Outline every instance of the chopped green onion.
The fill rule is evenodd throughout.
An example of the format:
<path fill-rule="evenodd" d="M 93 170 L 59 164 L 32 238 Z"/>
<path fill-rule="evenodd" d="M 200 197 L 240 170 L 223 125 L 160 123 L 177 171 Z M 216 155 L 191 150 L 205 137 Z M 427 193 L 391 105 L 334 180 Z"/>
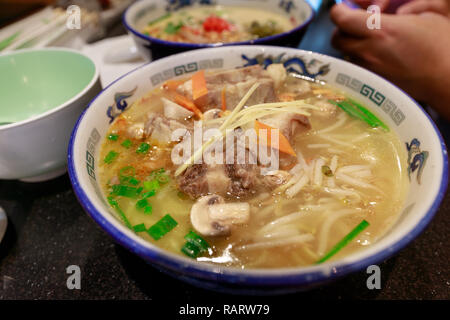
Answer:
<path fill-rule="evenodd" d="M 141 224 L 133 226 L 133 231 L 137 233 L 139 232 L 143 232 L 147 230 L 144 223 Z"/>
<path fill-rule="evenodd" d="M 114 208 L 121 218 L 125 224 L 128 228 L 132 229 L 131 223 L 130 223 L 125 214 L 121 209 L 117 201 L 112 197 L 108 197 L 108 203 Z"/>
<path fill-rule="evenodd" d="M 128 139 L 124 140 L 126 141 L 123 141 L 121 145 L 127 149 L 131 147 L 132 145 L 132 141 Z"/>
<path fill-rule="evenodd" d="M 146 191 L 147 190 L 152 191 L 152 190 L 156 191 L 160 189 L 160 185 L 158 181 L 156 180 L 152 180 L 150 181 L 145 181 L 144 180 L 143 185 Z"/>
<path fill-rule="evenodd" d="M 182 252 L 188 256 L 192 258 L 195 258 L 202 253 L 206 251 L 210 248 L 210 246 L 205 239 L 204 239 L 193 231 L 191 231 L 184 237 L 187 241 L 181 249 Z"/>
<path fill-rule="evenodd" d="M 135 174 L 135 168 L 131 166 L 127 166 L 122 168 L 119 170 L 119 175 L 121 176 L 125 176 L 129 177 L 130 176 L 134 176 Z"/>
<path fill-rule="evenodd" d="M 190 242 L 186 242 L 181 249 L 181 252 L 187 255 L 188 257 L 193 258 L 197 258 L 200 253 L 200 249 L 194 243 Z"/>
<path fill-rule="evenodd" d="M 132 177 L 129 179 L 129 183 L 135 186 L 139 184 L 140 182 L 139 180 L 134 177 Z"/>
<path fill-rule="evenodd" d="M 176 26 L 174 23 L 170 22 L 167 24 L 164 30 L 165 33 L 170 34 L 174 34 L 178 32 L 183 26 L 183 23 L 180 21 Z"/>
<path fill-rule="evenodd" d="M 147 205 L 148 207 L 148 201 L 146 199 L 142 199 L 138 201 L 137 200 L 136 207 L 138 209 L 142 209 L 146 207 Z"/>
<path fill-rule="evenodd" d="M 369 226 L 369 223 L 365 220 L 364 220 L 357 226 L 340 241 L 326 254 L 319 260 L 315 264 L 319 264 L 324 262 L 329 259 L 333 256 L 343 248 L 352 240 L 365 229 Z"/>
<path fill-rule="evenodd" d="M 156 193 L 156 191 L 155 190 L 151 190 L 147 192 L 142 195 L 142 198 L 145 199 L 149 198 L 150 197 L 155 195 Z"/>
<path fill-rule="evenodd" d="M 383 122 L 367 109 L 360 104 L 353 100 L 348 100 L 354 105 L 369 118 L 372 122 L 373 123 L 381 127 L 387 131 L 389 131 L 389 128 Z"/>
<path fill-rule="evenodd" d="M 142 187 L 140 188 L 132 187 L 124 185 L 113 185 L 111 195 L 117 196 L 121 196 L 131 198 L 135 198 L 141 193 L 143 189 Z"/>
<path fill-rule="evenodd" d="M 157 18 L 153 20 L 148 23 L 149 26 L 153 25 L 170 17 L 171 15 L 171 13 L 166 13 L 166 14 Z"/>
<path fill-rule="evenodd" d="M 149 228 L 147 232 L 154 240 L 158 240 L 174 228 L 174 227 L 178 225 L 178 223 L 168 214 L 167 214 L 156 223 Z"/>
<path fill-rule="evenodd" d="M 152 207 L 150 204 L 148 205 L 144 208 L 144 213 L 149 215 L 150 214 L 152 213 Z"/>
<path fill-rule="evenodd" d="M 108 164 L 112 163 L 118 156 L 120 154 L 114 151 L 111 151 L 105 156 L 104 161 L 104 162 Z"/>
<path fill-rule="evenodd" d="M 389 132 L 389 128 L 379 119 L 372 113 L 361 105 L 352 100 L 346 100 L 338 102 L 333 100 L 327 100 L 331 103 L 337 106 L 353 117 L 368 123 L 372 128 L 381 127 L 385 130 Z"/>
<path fill-rule="evenodd" d="M 334 176 L 333 175 L 333 173 L 329 166 L 324 165 L 324 166 L 321 167 L 322 172 L 325 176 L 330 177 Z"/>
<path fill-rule="evenodd" d="M 108 139 L 112 141 L 117 141 L 119 136 L 118 134 L 110 134 L 109 136 L 108 134 Z"/>
<path fill-rule="evenodd" d="M 143 143 L 137 148 L 136 152 L 139 153 L 143 154 L 147 153 L 148 149 L 149 151 L 150 146 L 149 144 L 144 142 L 145 143 Z"/>

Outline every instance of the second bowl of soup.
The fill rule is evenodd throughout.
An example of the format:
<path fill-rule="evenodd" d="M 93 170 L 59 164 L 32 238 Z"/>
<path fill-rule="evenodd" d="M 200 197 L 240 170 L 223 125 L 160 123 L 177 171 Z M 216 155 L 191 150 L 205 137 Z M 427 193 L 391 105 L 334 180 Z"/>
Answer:
<path fill-rule="evenodd" d="M 252 293 L 275 293 L 305 289 L 378 262 L 394 253 L 414 238 L 430 220 L 441 200 L 447 184 L 447 166 L 446 151 L 438 132 L 429 118 L 408 96 L 382 78 L 344 61 L 300 50 L 259 46 L 237 46 L 202 50 L 175 56 L 147 65 L 118 80 L 93 101 L 75 129 L 69 152 L 70 175 L 77 195 L 89 214 L 120 243 L 164 271 L 175 274 L 192 283 L 214 289 Z M 177 76 L 175 65 L 191 66 Z M 419 126 L 424 127 L 423 134 L 413 130 Z"/>
<path fill-rule="evenodd" d="M 264 44 L 297 47 L 314 15 L 313 10 L 305 0 L 285 1 L 219 1 L 208 1 L 194 2 L 145 0 L 136 2 L 125 13 L 123 19 L 124 24 L 143 56 L 149 59 L 155 59 L 188 50 L 214 46 L 244 44 Z"/>

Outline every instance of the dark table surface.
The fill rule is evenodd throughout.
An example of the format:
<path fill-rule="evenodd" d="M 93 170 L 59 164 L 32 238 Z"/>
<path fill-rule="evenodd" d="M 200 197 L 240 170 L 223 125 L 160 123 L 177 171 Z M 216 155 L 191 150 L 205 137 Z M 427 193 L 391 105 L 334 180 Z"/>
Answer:
<path fill-rule="evenodd" d="M 78 203 L 66 174 L 49 182 L 32 184 L 15 181 L 0 181 L 0 204 L 7 212 L 9 223 L 5 237 L 0 245 L 0 299 L 165 299 L 169 301 L 197 302 L 206 300 L 220 302 L 228 298 L 224 295 L 196 288 L 165 275 L 156 270 L 118 245 L 89 218 Z M 380 264 L 382 283 L 381 290 L 369 290 L 366 285 L 367 275 L 365 271 L 352 274 L 331 284 L 308 292 L 288 295 L 289 300 L 310 299 L 450 299 L 450 255 L 449 244 L 450 224 L 450 195 L 448 191 L 434 219 L 422 234 L 396 256 Z M 337 55 L 329 45 L 331 26 L 326 10 L 319 15 L 302 42 L 301 48 Z M 66 285 L 67 276 L 66 267 L 77 264 L 81 270 L 81 290 L 69 290 Z M 446 143 L 450 142 L 446 122 L 439 126 L 446 137 Z M 273 297 L 271 302 L 285 302 L 287 297 Z"/>

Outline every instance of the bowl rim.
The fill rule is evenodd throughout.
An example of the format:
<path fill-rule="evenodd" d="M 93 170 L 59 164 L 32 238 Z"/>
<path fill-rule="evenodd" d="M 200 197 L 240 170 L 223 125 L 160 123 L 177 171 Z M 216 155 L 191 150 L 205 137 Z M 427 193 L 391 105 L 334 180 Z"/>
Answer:
<path fill-rule="evenodd" d="M 134 35 L 142 39 L 161 45 L 172 47 L 179 47 L 187 50 L 192 49 L 211 48 L 225 46 L 233 46 L 255 44 L 257 45 L 272 41 L 295 33 L 307 27 L 313 20 L 316 14 L 314 10 L 307 0 L 299 0 L 306 4 L 310 9 L 310 14 L 304 22 L 297 26 L 287 31 L 270 36 L 251 40 L 235 42 L 221 43 L 208 43 L 200 44 L 184 42 L 169 41 L 146 35 L 133 28 L 127 20 L 129 10 L 138 5 L 143 5 L 142 3 L 153 1 L 151 0 L 142 0 L 134 3 L 126 9 L 122 16 L 123 23 L 126 29 Z"/>
<path fill-rule="evenodd" d="M 19 54 L 43 51 L 46 52 L 55 52 L 61 51 L 75 54 L 85 58 L 93 64 L 94 68 L 94 73 L 91 80 L 89 82 L 83 89 L 74 96 L 68 100 L 54 107 L 47 111 L 26 119 L 9 124 L 0 126 L 0 132 L 8 129 L 20 127 L 30 123 L 35 122 L 48 116 L 52 114 L 60 111 L 70 105 L 84 95 L 98 82 L 99 78 L 99 70 L 95 62 L 90 57 L 83 53 L 79 51 L 73 49 L 61 47 L 46 47 L 42 48 L 30 48 L 22 49 L 2 54 L 0 54 L 0 58 L 9 56 Z"/>
<path fill-rule="evenodd" d="M 293 48 L 289 48 L 292 50 L 326 57 L 339 63 L 349 64 L 354 68 L 358 68 L 368 72 L 373 76 L 387 82 L 408 97 L 429 121 L 439 142 L 442 159 L 442 164 L 439 188 L 433 201 L 428 209 L 414 227 L 402 238 L 391 244 L 384 250 L 380 250 L 364 258 L 349 262 L 344 259 L 328 262 L 318 265 L 303 267 L 268 269 L 239 269 L 235 267 L 219 266 L 190 259 L 164 250 L 152 244 L 152 247 L 147 247 L 137 242 L 104 218 L 104 214 L 96 208 L 80 185 L 74 159 L 74 149 L 78 129 L 87 111 L 100 95 L 110 87 L 130 74 L 148 66 L 151 62 L 144 64 L 119 77 L 102 90 L 90 103 L 80 116 L 71 135 L 68 151 L 68 169 L 70 180 L 76 195 L 82 207 L 97 224 L 109 234 L 115 241 L 135 254 L 146 260 L 174 271 L 182 269 L 185 274 L 221 283 L 231 284 L 236 283 L 257 286 L 277 286 L 307 285 L 313 283 L 320 283 L 334 280 L 350 273 L 361 270 L 370 265 L 379 263 L 389 258 L 414 240 L 425 228 L 431 221 L 438 209 L 446 193 L 448 182 L 448 162 L 447 149 L 443 137 L 432 119 L 418 103 L 404 91 L 391 82 L 369 70 L 365 69 L 346 61 L 319 53 Z M 275 46 L 260 46 L 248 45 L 239 47 L 244 50 L 257 48 L 268 50 L 275 48 L 284 50 L 287 48 Z M 189 51 L 158 59 L 155 63 L 163 63 L 167 60 L 191 54 Z M 221 50 L 214 48 L 203 48 L 192 52 Z"/>

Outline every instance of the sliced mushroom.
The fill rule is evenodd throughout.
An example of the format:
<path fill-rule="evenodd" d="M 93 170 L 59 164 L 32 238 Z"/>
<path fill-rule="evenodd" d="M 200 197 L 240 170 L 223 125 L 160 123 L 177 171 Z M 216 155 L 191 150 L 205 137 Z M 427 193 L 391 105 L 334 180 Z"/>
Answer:
<path fill-rule="evenodd" d="M 229 235 L 231 231 L 231 226 L 234 224 L 241 224 L 247 222 L 249 218 L 250 209 L 248 203 L 225 203 L 224 199 L 217 195 L 210 195 L 199 198 L 193 206 L 191 210 L 191 222 L 196 231 L 205 236 L 212 236 Z"/>

